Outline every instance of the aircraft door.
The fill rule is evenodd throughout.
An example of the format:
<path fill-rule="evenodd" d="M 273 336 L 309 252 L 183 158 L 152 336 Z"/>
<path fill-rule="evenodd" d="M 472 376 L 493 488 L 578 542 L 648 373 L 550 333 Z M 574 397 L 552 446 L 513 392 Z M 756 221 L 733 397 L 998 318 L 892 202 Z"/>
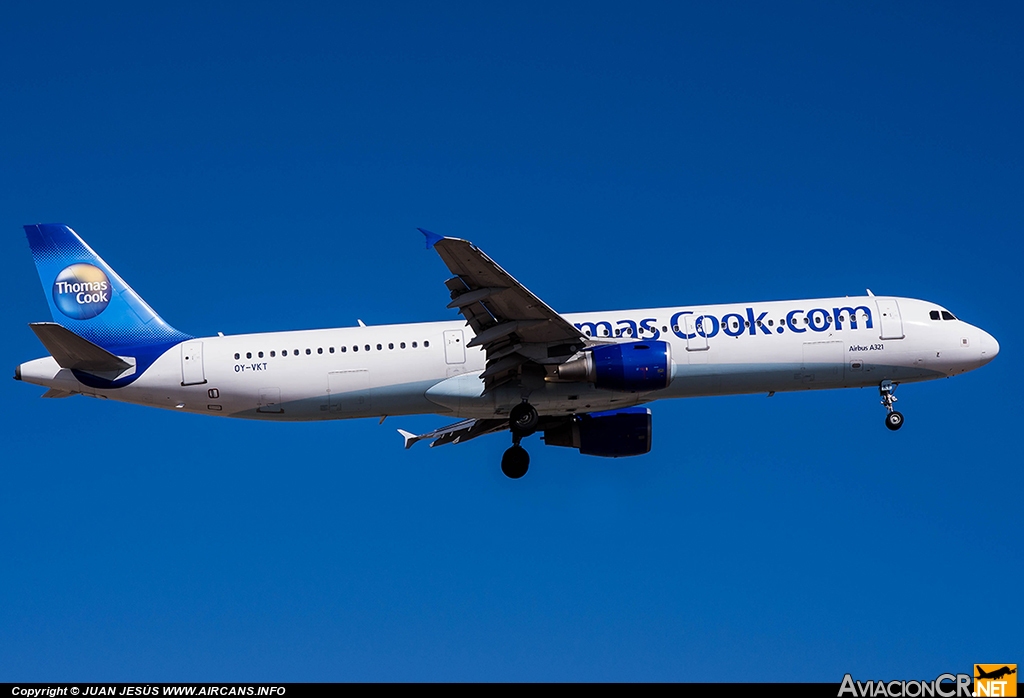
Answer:
<path fill-rule="evenodd" d="M 363 412 L 369 409 L 370 405 L 369 380 L 369 371 L 365 369 L 334 371 L 328 373 L 329 410 L 333 412 Z"/>
<path fill-rule="evenodd" d="M 203 342 L 199 341 L 184 342 L 181 346 L 181 362 L 182 378 L 181 385 L 183 386 L 203 384 L 207 382 L 205 378 L 203 358 Z"/>
<path fill-rule="evenodd" d="M 687 338 L 687 350 L 692 352 L 695 351 L 706 351 L 709 347 L 707 337 L 703 327 L 698 327 L 697 318 L 691 313 L 680 318 L 683 323 L 683 330 Z"/>
<path fill-rule="evenodd" d="M 279 388 L 261 388 L 259 391 L 259 404 L 256 412 L 265 413 L 283 413 L 283 409 L 281 405 L 281 393 Z"/>
<path fill-rule="evenodd" d="M 801 378 L 802 382 L 826 385 L 837 385 L 843 383 L 845 372 L 845 343 L 841 341 L 814 341 L 803 343 Z"/>
<path fill-rule="evenodd" d="M 680 330 L 686 337 L 686 361 L 690 364 L 706 364 L 708 361 L 708 341 L 706 336 L 702 332 L 698 332 L 696 328 L 696 318 L 693 314 L 684 315 L 679 318 Z"/>
<path fill-rule="evenodd" d="M 444 331 L 445 351 L 446 364 L 463 364 L 466 360 L 466 355 L 463 330 L 448 330 Z"/>
<path fill-rule="evenodd" d="M 897 301 L 891 298 L 885 299 L 876 299 L 876 304 L 879 314 L 881 328 L 880 339 L 900 339 L 904 338 L 904 334 L 900 312 Z"/>

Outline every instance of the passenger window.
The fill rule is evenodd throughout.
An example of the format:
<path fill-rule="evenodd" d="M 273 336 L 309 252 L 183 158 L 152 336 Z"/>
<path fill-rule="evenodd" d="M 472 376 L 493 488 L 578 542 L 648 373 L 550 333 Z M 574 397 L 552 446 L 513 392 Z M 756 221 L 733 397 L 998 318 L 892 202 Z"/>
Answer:
<path fill-rule="evenodd" d="M 950 312 L 943 310 L 942 313 L 942 319 L 945 320 L 956 320 L 955 316 L 953 316 Z"/>
<path fill-rule="evenodd" d="M 412 348 L 417 348 L 417 342 L 413 341 L 415 342 L 412 342 Z"/>
<path fill-rule="evenodd" d="M 615 338 L 616 337 L 618 337 L 621 335 L 621 331 L 620 329 L 616 329 L 614 333 Z"/>
<path fill-rule="evenodd" d="M 668 329 L 667 326 L 663 326 L 662 329 L 663 333 L 667 333 Z M 674 327 L 674 331 L 678 331 L 678 327 Z"/>
<path fill-rule="evenodd" d="M 323 354 L 323 350 L 321 346 L 319 349 L 318 347 L 318 354 Z"/>
<path fill-rule="evenodd" d="M 774 322 L 773 320 L 769 319 L 768 321 L 768 325 L 771 326 L 773 326 Z"/>
<path fill-rule="evenodd" d="M 295 356 L 299 356 L 300 352 L 298 349 L 295 349 L 293 352 L 293 353 Z"/>
<path fill-rule="evenodd" d="M 390 343 L 388 344 L 389 350 L 393 350 L 394 348 L 394 344 L 392 343 Z"/>
<path fill-rule="evenodd" d="M 335 348 L 333 347 L 329 347 L 329 353 L 335 353 Z"/>
<path fill-rule="evenodd" d="M 261 351 L 259 352 L 258 353 L 258 358 L 262 358 L 264 357 L 264 353 Z"/>
<path fill-rule="evenodd" d="M 307 347 L 305 351 L 306 355 L 310 355 L 311 353 L 311 349 Z"/>
<path fill-rule="evenodd" d="M 340 349 L 342 353 L 347 353 L 347 347 L 345 346 L 341 346 Z"/>
<path fill-rule="evenodd" d="M 402 349 L 406 348 L 406 344 L 405 342 L 401 342 L 400 344 L 400 348 Z"/>
<path fill-rule="evenodd" d="M 365 351 L 369 351 L 371 350 L 371 346 L 368 344 L 366 345 L 364 345 L 364 347 Z"/>
<path fill-rule="evenodd" d="M 427 340 L 423 342 L 424 346 L 425 347 L 429 347 L 429 340 Z"/>
<path fill-rule="evenodd" d="M 679 330 L 679 326 L 674 324 L 672 328 L 673 332 L 678 332 Z"/>
<path fill-rule="evenodd" d="M 358 344 L 353 346 L 353 351 L 356 352 L 360 351 L 359 350 Z"/>
<path fill-rule="evenodd" d="M 933 310 L 929 312 L 929 316 L 931 320 L 939 320 L 940 318 L 940 314 L 938 310 Z"/>
<path fill-rule="evenodd" d="M 276 356 L 276 353 L 273 349 L 270 353 L 270 357 L 272 358 Z"/>
<path fill-rule="evenodd" d="M 251 359 L 252 357 L 252 356 L 251 352 L 247 352 L 246 355 L 247 359 Z"/>
<path fill-rule="evenodd" d="M 240 355 L 239 353 L 235 353 L 233 358 L 237 360 L 240 359 Z"/>

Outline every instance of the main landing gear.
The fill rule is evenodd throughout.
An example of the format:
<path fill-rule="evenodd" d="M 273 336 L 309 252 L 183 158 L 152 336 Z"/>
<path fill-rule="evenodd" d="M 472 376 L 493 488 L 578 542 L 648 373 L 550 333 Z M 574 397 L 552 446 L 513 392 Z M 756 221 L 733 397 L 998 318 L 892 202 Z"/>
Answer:
<path fill-rule="evenodd" d="M 525 401 L 511 409 L 509 416 L 509 426 L 513 439 L 513 444 L 503 455 L 501 465 L 502 472 L 511 479 L 518 479 L 524 476 L 528 469 L 530 460 L 528 452 L 520 445 L 521 439 L 535 432 L 539 422 L 539 416 L 535 408 Z"/>
<path fill-rule="evenodd" d="M 886 408 L 887 412 L 885 420 L 886 427 L 891 431 L 895 431 L 899 429 L 903 426 L 904 420 L 903 415 L 898 411 L 894 410 L 893 405 L 897 400 L 894 394 L 897 384 L 889 380 L 885 380 L 881 382 L 879 389 L 881 397 L 881 404 Z"/>

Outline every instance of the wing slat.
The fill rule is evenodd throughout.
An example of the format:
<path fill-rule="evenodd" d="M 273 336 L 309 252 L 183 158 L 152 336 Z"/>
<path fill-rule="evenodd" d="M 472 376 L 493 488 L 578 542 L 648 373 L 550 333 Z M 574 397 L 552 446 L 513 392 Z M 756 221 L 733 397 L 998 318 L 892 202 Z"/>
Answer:
<path fill-rule="evenodd" d="M 475 335 L 466 347 L 484 347 L 488 361 L 482 378 L 485 382 L 485 392 L 516 377 L 510 374 L 524 365 L 545 360 L 525 357 L 552 357 L 556 364 L 564 354 L 566 359 L 589 342 L 579 330 L 542 301 L 470 242 L 455 238 L 441 237 L 420 228 L 454 277 L 445 282 L 452 298 L 447 307 L 458 309 Z M 507 363 L 501 360 L 518 352 L 523 356 L 522 360 Z M 560 348 L 553 354 L 548 350 L 553 347 Z M 566 346 L 572 350 L 565 356 Z"/>

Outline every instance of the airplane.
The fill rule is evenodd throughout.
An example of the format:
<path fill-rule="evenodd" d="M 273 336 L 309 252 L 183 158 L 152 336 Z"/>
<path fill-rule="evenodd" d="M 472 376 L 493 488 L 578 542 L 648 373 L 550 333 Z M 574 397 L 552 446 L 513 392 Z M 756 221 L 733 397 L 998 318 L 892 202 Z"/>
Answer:
<path fill-rule="evenodd" d="M 976 679 L 992 679 L 997 680 L 1009 675 L 1016 673 L 1016 668 L 1011 669 L 1009 666 L 1004 666 L 998 669 L 988 672 L 984 671 L 979 665 L 975 665 L 977 674 Z"/>
<path fill-rule="evenodd" d="M 903 415 L 894 409 L 896 385 L 959 375 L 988 363 L 998 354 L 999 344 L 990 334 L 955 317 L 949 310 L 929 301 L 871 294 L 864 296 L 558 314 L 470 242 L 419 229 L 453 275 L 445 282 L 451 301 L 446 307 L 462 316 L 462 320 L 294 331 L 195 338 L 170 326 L 68 226 L 38 223 L 24 227 L 53 320 L 29 324 L 50 355 L 17 366 L 14 379 L 48 388 L 43 398 L 83 395 L 200 414 L 271 421 L 309 421 L 428 414 L 446 414 L 460 421 L 421 435 L 399 429 L 407 448 L 422 440 L 440 447 L 508 429 L 512 442 L 501 458 L 502 473 L 515 480 L 526 474 L 530 460 L 521 440 L 539 431 L 547 445 L 576 448 L 581 454 L 608 457 L 637 456 L 652 450 L 652 416 L 648 404 L 658 399 L 876 386 L 886 411 L 885 425 L 894 432 L 904 425 Z"/>

